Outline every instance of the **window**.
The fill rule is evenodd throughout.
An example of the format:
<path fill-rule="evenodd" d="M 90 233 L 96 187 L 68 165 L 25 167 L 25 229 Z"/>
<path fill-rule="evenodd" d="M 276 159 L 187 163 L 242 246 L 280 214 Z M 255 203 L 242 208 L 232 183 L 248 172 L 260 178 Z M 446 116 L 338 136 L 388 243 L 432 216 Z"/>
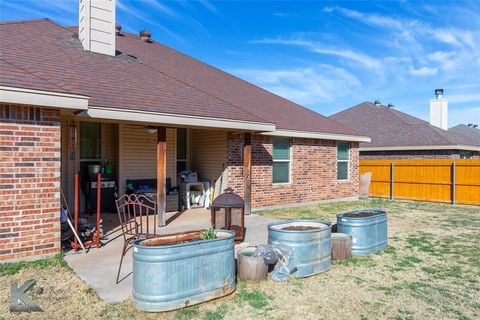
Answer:
<path fill-rule="evenodd" d="M 342 142 L 338 142 L 337 145 L 337 180 L 348 180 L 349 178 L 349 162 L 350 144 L 348 143 Z"/>
<path fill-rule="evenodd" d="M 176 130 L 177 134 L 176 149 L 176 153 L 177 160 L 176 158 L 177 166 L 177 173 L 178 173 L 187 169 L 187 130 L 183 128 L 180 128 Z"/>
<path fill-rule="evenodd" d="M 87 122 L 80 122 L 80 160 L 101 160 L 101 123 Z"/>
<path fill-rule="evenodd" d="M 275 138 L 273 141 L 273 152 L 272 156 L 273 160 L 273 183 L 290 183 L 290 140 L 285 138 Z"/>
<path fill-rule="evenodd" d="M 470 159 L 474 157 L 474 152 L 466 151 L 460 151 L 459 155 L 460 157 L 460 159 Z"/>

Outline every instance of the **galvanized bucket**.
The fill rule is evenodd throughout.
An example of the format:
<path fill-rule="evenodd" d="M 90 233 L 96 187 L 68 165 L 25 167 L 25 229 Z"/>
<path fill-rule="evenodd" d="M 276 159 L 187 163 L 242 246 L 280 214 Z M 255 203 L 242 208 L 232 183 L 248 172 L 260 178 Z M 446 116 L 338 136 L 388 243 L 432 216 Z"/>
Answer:
<path fill-rule="evenodd" d="M 319 220 L 289 220 L 287 221 L 275 222 L 268 225 L 268 244 L 286 245 L 292 248 L 294 252 L 294 256 L 297 263 L 297 271 L 292 274 L 292 276 L 299 277 L 305 277 L 329 270 L 331 267 L 331 223 Z M 316 228 L 309 230 L 281 230 L 290 226 L 310 226 Z"/>
<path fill-rule="evenodd" d="M 178 244 L 158 246 L 141 246 L 142 239 L 134 241 L 133 246 L 133 304 L 139 309 L 150 312 L 168 311 L 196 304 L 230 294 L 235 290 L 235 268 L 234 233 L 226 230 L 216 230 L 218 239 L 202 240 Z"/>
<path fill-rule="evenodd" d="M 359 210 L 342 213 L 337 215 L 337 232 L 349 234 L 352 236 L 352 254 L 357 255 L 367 255 L 386 248 L 388 244 L 387 227 L 387 215 L 385 211 L 377 210 Z M 359 216 L 367 212 L 371 212 L 375 214 L 366 218 Z M 344 215 L 353 215 L 348 217 Z"/>

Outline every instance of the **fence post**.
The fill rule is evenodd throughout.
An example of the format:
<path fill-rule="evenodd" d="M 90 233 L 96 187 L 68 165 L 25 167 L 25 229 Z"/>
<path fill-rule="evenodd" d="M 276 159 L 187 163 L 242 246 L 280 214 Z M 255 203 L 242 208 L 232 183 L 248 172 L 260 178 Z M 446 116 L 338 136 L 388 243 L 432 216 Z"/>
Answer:
<path fill-rule="evenodd" d="M 394 198 L 394 164 L 395 163 L 391 162 L 390 169 L 390 199 L 393 200 Z"/>
<path fill-rule="evenodd" d="M 451 193 L 452 204 L 456 204 L 456 165 L 455 161 L 453 161 L 451 167 L 451 189 L 452 195 Z"/>

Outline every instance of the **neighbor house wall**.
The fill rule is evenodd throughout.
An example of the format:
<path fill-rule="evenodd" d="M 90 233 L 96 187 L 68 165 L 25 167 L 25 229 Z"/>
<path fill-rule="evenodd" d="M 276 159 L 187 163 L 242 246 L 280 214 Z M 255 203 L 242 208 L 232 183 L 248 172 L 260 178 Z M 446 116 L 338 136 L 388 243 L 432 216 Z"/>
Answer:
<path fill-rule="evenodd" d="M 404 150 L 406 151 L 360 151 L 360 159 L 369 159 L 373 160 L 378 159 L 378 160 L 385 159 L 444 159 L 459 159 L 461 158 L 459 150 L 414 150 L 410 151 Z M 480 152 L 475 152 L 472 158 L 480 158 Z"/>
<path fill-rule="evenodd" d="M 291 153 L 291 180 L 289 184 L 272 184 L 272 136 L 252 135 L 252 167 L 251 171 L 252 183 L 252 208 L 289 205 L 332 199 L 358 197 L 358 164 L 359 158 L 358 143 L 352 143 L 350 151 L 350 177 L 348 181 L 337 181 L 337 148 L 336 141 L 299 138 L 292 138 Z M 243 134 L 230 134 L 228 140 L 228 185 L 243 197 Z"/>
<path fill-rule="evenodd" d="M 126 189 L 126 179 L 155 179 L 157 175 L 156 171 L 157 165 L 156 156 L 157 134 L 148 133 L 144 126 L 125 124 L 119 124 L 119 179 L 118 183 L 119 187 L 119 195 L 124 194 Z M 175 129 L 171 128 L 167 128 L 167 166 L 166 170 L 167 174 L 167 178 L 171 178 L 173 184 L 175 179 L 175 155 L 174 153 Z"/>
<path fill-rule="evenodd" d="M 51 255 L 60 251 L 60 220 L 59 216 L 60 198 L 60 145 L 61 141 L 60 118 L 60 110 L 41 108 L 30 108 L 25 106 L 3 105 L 0 108 L 0 261 L 22 259 L 27 257 Z M 29 111 L 38 114 L 30 118 Z M 6 117 L 6 106 L 10 111 Z"/>
<path fill-rule="evenodd" d="M 191 169 L 197 171 L 200 179 L 205 179 L 213 182 L 219 178 L 226 166 L 227 160 L 227 132 L 220 130 L 191 130 Z"/>

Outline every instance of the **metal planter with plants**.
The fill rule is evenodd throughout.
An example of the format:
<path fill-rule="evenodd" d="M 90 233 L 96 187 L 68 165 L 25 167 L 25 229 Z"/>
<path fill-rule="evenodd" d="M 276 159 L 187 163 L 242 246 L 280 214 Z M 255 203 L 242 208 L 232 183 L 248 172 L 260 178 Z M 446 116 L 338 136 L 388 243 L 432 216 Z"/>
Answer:
<path fill-rule="evenodd" d="M 352 236 L 352 254 L 357 255 L 367 255 L 386 248 L 388 244 L 387 231 L 387 215 L 385 211 L 377 210 L 368 209 L 364 210 L 360 210 L 347 212 L 337 215 L 337 232 L 349 234 Z"/>
<path fill-rule="evenodd" d="M 139 309 L 150 312 L 158 312 L 178 309 L 228 295 L 235 290 L 235 270 L 234 233 L 226 230 L 208 230 L 204 232 L 189 232 L 159 237 L 146 240 L 141 239 L 134 242 L 133 259 L 133 303 Z"/>

